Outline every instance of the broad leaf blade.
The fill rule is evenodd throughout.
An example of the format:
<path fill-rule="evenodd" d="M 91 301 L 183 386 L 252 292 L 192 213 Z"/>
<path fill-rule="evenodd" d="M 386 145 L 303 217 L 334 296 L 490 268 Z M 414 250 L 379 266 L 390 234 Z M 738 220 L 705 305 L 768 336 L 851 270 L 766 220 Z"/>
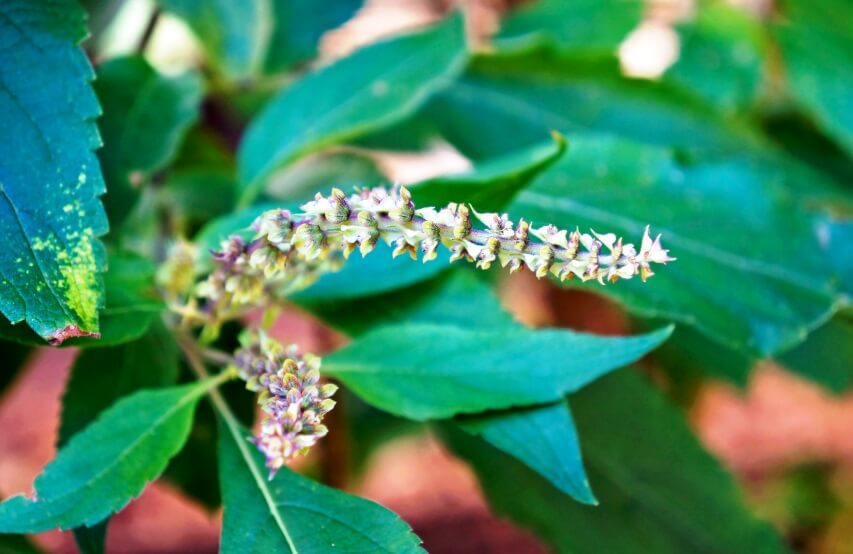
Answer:
<path fill-rule="evenodd" d="M 498 449 L 520 460 L 547 479 L 560 491 L 585 504 L 598 504 L 592 491 L 582 463 L 579 440 L 568 402 L 562 401 L 551 405 L 458 418 L 455 422 L 468 433 L 478 435 Z"/>
<path fill-rule="evenodd" d="M 445 85 L 458 72 L 465 57 L 465 43 L 461 16 L 454 16 L 435 27 L 423 32 L 393 39 L 369 46 L 300 80 L 273 99 L 251 124 L 239 149 L 238 163 L 243 203 L 249 203 L 261 189 L 265 180 L 274 169 L 312 151 L 361 136 L 402 119 L 420 106 L 433 91 Z"/>
<path fill-rule="evenodd" d="M 420 323 L 440 323 L 447 327 L 447 337 L 454 337 L 456 328 L 509 329 L 524 330 L 501 307 L 492 290 L 469 270 L 459 269 L 421 285 L 389 294 L 347 302 L 342 301 L 309 304 L 305 307 L 332 325 L 354 336 L 360 336 L 378 326 Z M 454 421 L 471 433 L 480 435 L 491 444 L 522 461 L 554 483 L 561 490 L 584 503 L 595 503 L 582 462 L 577 434 L 567 402 L 562 400 L 551 405 L 491 412 L 479 415 L 457 417 Z"/>
<path fill-rule="evenodd" d="M 380 505 L 324 486 L 299 475 L 286 467 L 280 470 L 272 481 L 267 481 L 262 456 L 244 440 L 249 431 L 236 427 L 221 430 L 219 452 L 220 482 L 223 492 L 224 511 L 221 545 L 222 553 L 281 553 L 322 554 L 332 551 L 406 553 L 424 552 L 419 546 L 420 541 L 408 525 L 397 516 Z"/>
<path fill-rule="evenodd" d="M 105 189 L 94 149 L 101 144 L 93 120 L 100 110 L 89 83 L 94 75 L 83 51 L 75 45 L 85 36 L 84 13 L 73 0 L 50 3 L 10 0 L 0 4 L 0 74 L 0 167 L 0 232 L 5 244 L 0 256 L 0 311 L 13 323 L 24 320 L 42 338 L 56 344 L 75 336 L 98 335 L 98 310 L 103 304 L 103 287 L 100 276 L 106 259 L 97 237 L 107 232 L 107 223 L 99 197 Z"/>
<path fill-rule="evenodd" d="M 98 155 L 108 186 L 108 193 L 104 200 L 110 220 L 114 227 L 125 218 L 139 195 L 140 186 L 171 161 L 189 127 L 198 117 L 202 94 L 202 83 L 198 75 L 190 73 L 174 77 L 162 76 L 139 55 L 109 60 L 98 68 L 95 88 L 105 113 L 98 123 L 104 142 L 104 147 Z"/>
<path fill-rule="evenodd" d="M 367 402 L 393 414 L 419 420 L 451 417 L 456 414 L 552 402 L 592 381 L 607 372 L 635 361 L 664 341 L 673 329 L 664 328 L 650 334 L 631 337 L 602 337 L 555 329 L 533 330 L 521 328 L 489 329 L 462 328 L 438 324 L 409 324 L 377 329 L 324 359 L 324 371 L 340 380 Z"/>
<path fill-rule="evenodd" d="M 816 235 L 812 218 L 801 211 L 784 184 L 785 172 L 767 165 L 739 160 L 703 163 L 685 167 L 677 163 L 670 152 L 614 139 L 577 139 L 571 152 L 521 194 L 510 209 L 513 214 L 540 223 L 548 222 L 564 228 L 586 228 L 616 233 L 636 243 L 649 223 L 678 260 L 659 269 L 648 283 L 632 279 L 600 290 L 619 299 L 639 314 L 669 318 L 689 324 L 708 336 L 732 348 L 759 355 L 773 354 L 802 341 L 807 333 L 827 320 L 839 303 L 826 253 Z M 796 262 L 791 263 L 790 252 L 798 252 Z"/>
<path fill-rule="evenodd" d="M 177 387 L 139 392 L 120 400 L 69 441 L 35 481 L 35 498 L 16 496 L 0 504 L 0 533 L 34 533 L 56 528 L 65 529 L 82 526 L 91 526 L 123 508 L 129 501 L 139 495 L 146 485 L 161 474 L 170 459 L 183 445 L 189 432 L 197 402 L 215 382 L 211 380 Z"/>
<path fill-rule="evenodd" d="M 699 552 L 726 554 L 732 552 L 786 552 L 782 542 L 770 526 L 755 519 L 743 505 L 731 477 L 702 449 L 678 412 L 638 376 L 629 372 L 621 372 L 600 380 L 572 397 L 577 423 L 584 440 L 584 458 L 601 505 L 594 508 L 574 503 L 549 483 L 521 464 L 467 435 L 449 435 L 452 449 L 473 465 L 492 507 L 497 511 L 534 530 L 558 551 L 585 553 L 615 553 L 655 552 L 666 553 Z"/>

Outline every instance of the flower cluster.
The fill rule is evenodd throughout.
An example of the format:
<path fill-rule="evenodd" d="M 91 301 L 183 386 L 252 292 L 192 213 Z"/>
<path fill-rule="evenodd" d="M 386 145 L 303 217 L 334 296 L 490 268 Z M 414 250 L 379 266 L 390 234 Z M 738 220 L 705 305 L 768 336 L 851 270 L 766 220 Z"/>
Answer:
<path fill-rule="evenodd" d="M 271 479 L 277 470 L 293 457 L 306 451 L 328 432 L 326 427 L 321 423 L 323 418 L 336 404 L 331 398 L 338 388 L 333 384 L 319 385 L 320 358 L 311 354 L 300 354 L 296 346 L 285 347 L 260 331 L 251 331 L 241 337 L 242 347 L 235 353 L 234 364 L 249 390 L 259 393 L 258 401 L 264 413 L 259 433 L 251 440 L 264 455 Z"/>
<path fill-rule="evenodd" d="M 319 195 L 302 207 L 303 213 L 296 214 L 280 209 L 265 212 L 253 223 L 254 237 L 249 242 L 236 235 L 223 242 L 221 251 L 215 253 L 217 268 L 198 288 L 198 295 L 207 299 L 207 309 L 215 320 L 244 306 L 258 303 L 265 295 L 305 287 L 323 273 L 338 269 L 344 259 L 357 249 L 365 256 L 381 241 L 393 246 L 393 256 L 407 253 L 415 260 L 421 251 L 425 262 L 435 259 L 440 245 L 451 252 L 451 261 L 465 259 L 484 269 L 497 262 L 513 272 L 527 266 L 538 278 L 551 274 L 560 279 L 596 280 L 602 283 L 639 276 L 644 280 L 654 274 L 650 265 L 674 260 L 661 245 L 659 235 L 652 240 L 647 227 L 639 249 L 612 234 L 570 232 L 548 225 L 537 228 L 523 219 L 514 224 L 505 214 L 479 213 L 465 205 L 452 203 L 441 209 L 415 207 L 410 192 L 404 187 L 392 190 L 379 187 L 359 191 L 349 197 L 336 188 L 327 196 Z"/>

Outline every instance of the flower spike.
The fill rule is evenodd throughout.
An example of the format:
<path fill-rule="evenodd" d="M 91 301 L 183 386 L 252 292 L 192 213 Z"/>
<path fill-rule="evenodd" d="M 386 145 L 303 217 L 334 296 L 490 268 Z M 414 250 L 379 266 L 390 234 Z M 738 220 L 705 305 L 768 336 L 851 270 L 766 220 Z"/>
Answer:
<path fill-rule="evenodd" d="M 652 239 L 646 226 L 639 250 L 612 233 L 582 233 L 577 229 L 570 232 L 551 225 L 536 227 L 521 219 L 517 225 L 504 214 L 478 212 L 466 205 L 452 203 L 441 209 L 416 207 L 406 187 L 387 189 L 379 187 L 360 190 L 349 196 L 335 188 L 329 196 L 317 195 L 314 200 L 303 205 L 301 215 L 278 209 L 263 213 L 252 225 L 257 234 L 247 243 L 237 235 L 223 242 L 221 250 L 213 254 L 217 267 L 196 289 L 196 294 L 207 300 L 206 308 L 214 321 L 222 321 L 276 293 L 284 293 L 307 286 L 324 273 L 337 270 L 348 255 L 357 248 L 363 256 L 371 252 L 380 240 L 393 247 L 394 256 L 408 253 L 415 260 L 421 251 L 424 263 L 436 259 L 439 244 L 451 252 L 451 261 L 465 259 L 486 270 L 496 261 L 513 272 L 527 266 L 539 279 L 550 274 L 562 280 L 578 277 L 583 281 L 596 280 L 602 284 L 639 275 L 644 281 L 653 275 L 652 265 L 674 260 L 662 246 L 659 235 Z M 471 213 L 483 227 L 474 227 Z"/>

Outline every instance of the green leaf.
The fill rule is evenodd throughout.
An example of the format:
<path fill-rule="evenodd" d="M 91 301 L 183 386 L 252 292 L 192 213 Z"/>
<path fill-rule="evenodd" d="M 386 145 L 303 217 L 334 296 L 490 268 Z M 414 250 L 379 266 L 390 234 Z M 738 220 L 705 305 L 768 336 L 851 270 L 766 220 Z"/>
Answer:
<path fill-rule="evenodd" d="M 502 23 L 500 32 L 494 40 L 497 47 L 513 49 L 543 42 L 556 44 L 563 48 L 582 51 L 602 51 L 613 54 L 631 30 L 639 24 L 642 18 L 643 2 L 636 0 L 584 0 L 569 2 L 562 0 L 536 0 L 510 13 Z"/>
<path fill-rule="evenodd" d="M 534 178 L 562 157 L 566 150 L 566 140 L 560 135 L 555 133 L 553 142 L 536 145 L 502 157 L 479 164 L 470 172 L 457 175 L 441 176 L 417 183 L 410 188 L 415 202 L 420 207 L 441 207 L 451 202 L 471 204 L 480 213 L 502 210 L 520 190 L 527 186 Z"/>
<path fill-rule="evenodd" d="M 0 533 L 27 533 L 40 532 L 55 528 L 65 529 L 96 524 L 121 509 L 132 499 L 139 495 L 146 485 L 161 474 L 170 459 L 184 444 L 192 422 L 194 410 L 199 399 L 219 381 L 214 379 L 177 387 L 138 392 L 120 400 L 69 441 L 35 481 L 35 497 L 16 496 L 0 504 Z"/>
<path fill-rule="evenodd" d="M 279 201 L 300 204 L 312 200 L 317 192 L 326 192 L 335 187 L 347 192 L 358 187 L 371 187 L 386 183 L 388 180 L 369 156 L 343 151 L 336 151 L 318 153 L 299 160 L 273 176 L 265 191 L 267 195 Z"/>
<path fill-rule="evenodd" d="M 76 46 L 86 35 L 85 14 L 73 0 L 60 0 L 53 3 L 7 0 L 0 5 L 0 98 L 0 161 L 0 232 L 5 244 L 0 256 L 0 310 L 13 324 L 23 320 L 41 337 L 56 345 L 73 336 L 96 336 L 98 332 L 98 310 L 103 304 L 103 287 L 100 275 L 106 260 L 98 238 L 109 228 L 99 197 L 105 189 L 94 149 L 101 143 L 93 120 L 101 111 L 89 83 L 94 75 L 83 51 Z"/>
<path fill-rule="evenodd" d="M 301 296 L 296 297 L 297 302 L 332 326 L 351 336 L 360 336 L 380 326 L 410 324 L 415 323 L 452 325 L 457 327 L 496 328 L 507 328 L 517 324 L 501 307 L 498 300 L 488 286 L 479 281 L 471 268 L 452 269 L 429 281 L 388 293 L 369 296 L 351 300 L 339 299 L 326 299 L 319 295 L 307 299 Z"/>
<path fill-rule="evenodd" d="M 155 0 L 163 9 L 184 20 L 200 41 L 209 61 L 219 72 L 232 79 L 245 79 L 258 73 L 263 63 L 271 31 L 271 17 L 269 0 Z"/>
<path fill-rule="evenodd" d="M 841 313 L 811 334 L 803 343 L 779 356 L 777 360 L 787 368 L 824 386 L 832 392 L 839 393 L 849 390 L 853 384 L 853 323 L 853 316 Z"/>
<path fill-rule="evenodd" d="M 177 217 L 189 222 L 206 222 L 211 219 L 227 214 L 233 208 L 235 192 L 235 180 L 230 172 L 219 169 L 211 169 L 203 167 L 195 167 L 170 171 L 160 191 L 159 202 L 173 211 Z"/>
<path fill-rule="evenodd" d="M 690 552 L 722 553 L 741 552 L 786 552 L 784 546 L 770 526 L 753 518 L 741 502 L 740 495 L 731 478 L 701 447 L 678 412 L 636 374 L 622 371 L 604 378 L 571 397 L 578 427 L 584 439 L 584 453 L 591 480 L 601 504 L 594 508 L 575 503 L 530 469 L 467 435 L 453 435 L 449 428 L 449 441 L 454 451 L 472 464 L 493 509 L 534 530 L 558 551 L 583 553 Z"/>
<path fill-rule="evenodd" d="M 700 96 L 711 105 L 725 111 L 732 111 L 748 107 L 756 98 L 761 84 L 766 44 L 764 33 L 760 22 L 746 13 L 740 8 L 720 2 L 700 2 L 695 20 L 679 25 L 677 29 L 681 40 L 678 61 L 666 71 L 664 78 L 683 87 Z"/>
<path fill-rule="evenodd" d="M 487 414 L 460 418 L 456 420 L 460 427 L 469 433 L 480 436 L 494 447 L 520 460 L 547 479 L 559 490 L 585 504 L 598 504 L 592 491 L 582 463 L 579 441 L 568 402 L 564 400 L 548 406 L 528 408 L 512 411 L 492 412 Z"/>
<path fill-rule="evenodd" d="M 178 350 L 171 333 L 161 322 L 155 322 L 147 334 L 138 340 L 109 348 L 90 349 L 82 351 L 75 360 L 63 398 L 58 443 L 58 449 L 93 421 L 116 400 L 144 388 L 164 387 L 175 383 L 178 375 Z M 93 527 L 79 527 L 74 529 L 75 541 L 82 554 L 103 554 L 108 521 L 104 520 Z"/>
<path fill-rule="evenodd" d="M 655 145 L 673 146 L 690 153 L 700 154 L 739 153 L 748 148 L 756 148 L 759 142 L 754 132 L 735 119 L 717 115 L 695 96 L 669 84 L 622 77 L 616 57 L 568 54 L 541 47 L 506 53 L 500 52 L 476 57 L 459 79 L 433 97 L 420 116 L 431 119 L 445 137 L 465 154 L 477 160 L 509 153 L 519 148 L 540 143 L 545 132 L 557 131 L 566 135 L 573 145 L 575 135 L 582 131 L 614 134 Z"/>
<path fill-rule="evenodd" d="M 14 535 L 0 534 L 0 554 L 38 554 L 43 551 L 38 548 L 24 535 Z"/>
<path fill-rule="evenodd" d="M 853 107 L 850 102 L 850 92 L 853 88 L 853 64 L 848 53 L 853 49 L 853 40 L 849 28 L 849 22 L 853 16 L 853 10 L 848 3 L 842 0 L 825 0 L 810 2 L 799 0 L 788 0 L 785 4 L 786 20 L 776 25 L 773 30 L 782 52 L 785 73 L 790 91 L 797 103 L 813 117 L 824 130 L 846 149 L 848 154 L 853 155 Z"/>
<path fill-rule="evenodd" d="M 63 397 L 58 446 L 62 447 L 71 438 L 95 420 L 98 415 L 117 400 L 141 389 L 163 387 L 176 383 L 178 372 L 178 354 L 177 347 L 170 331 L 161 322 L 155 322 L 144 336 L 134 341 L 108 348 L 88 349 L 81 352 L 72 366 L 70 378 Z"/>
<path fill-rule="evenodd" d="M 271 0 L 272 18 L 274 22 L 264 66 L 264 71 L 270 73 L 285 71 L 296 65 L 309 60 L 317 55 L 320 39 L 324 33 L 340 26 L 352 17 L 363 4 L 363 0 Z"/>
<path fill-rule="evenodd" d="M 456 414 L 552 402 L 592 381 L 607 372 L 635 361 L 665 340 L 672 331 L 671 327 L 636 337 L 602 337 L 555 329 L 533 330 L 521 328 L 489 329 L 463 328 L 438 324 L 408 324 L 381 328 L 366 334 L 348 346 L 324 358 L 324 371 L 340 380 L 367 402 L 393 414 L 417 420 L 447 418 Z"/>
<path fill-rule="evenodd" d="M 352 335 L 359 336 L 378 326 L 393 324 L 400 327 L 417 323 L 441 323 L 447 330 L 448 341 L 455 336 L 456 330 L 469 328 L 503 330 L 524 329 L 502 310 L 498 300 L 488 285 L 479 280 L 469 268 L 459 268 L 427 283 L 389 294 L 345 302 L 338 301 L 306 304 L 307 308 L 330 324 Z M 480 435 L 494 446 L 521 460 L 550 480 L 562 491 L 585 503 L 595 503 L 582 463 L 577 435 L 567 402 L 563 400 L 548 406 L 490 412 L 480 415 L 458 417 L 455 421 L 469 432 Z"/>
<path fill-rule="evenodd" d="M 281 469 L 271 481 L 267 480 L 262 455 L 245 440 L 249 431 L 235 426 L 220 431 L 219 466 L 224 505 L 223 523 L 220 550 L 224 553 L 281 553 L 322 554 L 332 551 L 405 553 L 424 552 L 419 546 L 420 541 L 408 525 L 397 516 L 380 505 L 327 487 L 299 475 L 286 467 Z"/>
<path fill-rule="evenodd" d="M 597 290 L 620 299 L 635 313 L 684 322 L 726 346 L 756 355 L 768 355 L 793 346 L 830 317 L 839 301 L 827 255 L 816 235 L 812 218 L 801 212 L 785 183 L 787 173 L 773 166 L 738 159 L 681 166 L 669 152 L 616 139 L 575 139 L 571 153 L 519 195 L 510 212 L 538 223 L 551 223 L 564 228 L 593 228 L 602 232 L 613 232 L 636 243 L 649 223 L 677 261 L 660 268 L 648 284 L 635 279 Z"/>
<path fill-rule="evenodd" d="M 13 383 L 19 372 L 23 367 L 32 350 L 29 346 L 14 342 L 0 341 L 0 357 L 3 361 L 3 368 L 0 372 L 0 398 L 1 398 L 7 386 Z"/>
<path fill-rule="evenodd" d="M 107 519 L 91 527 L 78 527 L 73 530 L 75 542 L 81 554 L 104 554 L 106 537 L 109 520 Z"/>
<path fill-rule="evenodd" d="M 197 120 L 203 91 L 201 79 L 196 73 L 189 73 L 175 77 L 162 76 L 139 55 L 109 60 L 98 68 L 95 90 L 101 102 L 104 113 L 98 124 L 105 144 L 98 156 L 108 185 L 108 192 L 104 200 L 109 218 L 114 227 L 124 220 L 138 198 L 141 185 L 172 161 L 188 128 Z"/>
<path fill-rule="evenodd" d="M 460 70 L 465 58 L 465 41 L 461 16 L 453 16 L 446 21 L 426 31 L 381 42 L 362 49 L 352 55 L 301 79 L 274 98 L 252 122 L 239 149 L 238 164 L 242 190 L 242 202 L 247 205 L 262 188 L 265 180 L 273 170 L 306 154 L 324 147 L 354 139 L 400 120 L 413 112 L 437 89 L 445 85 Z"/>
<path fill-rule="evenodd" d="M 141 337 L 164 308 L 153 286 L 154 266 L 149 260 L 128 252 L 118 252 L 110 255 L 109 262 L 110 267 L 104 278 L 106 293 L 106 306 L 101 313 L 101 338 L 97 339 L 83 337 L 69 339 L 63 344 L 70 346 L 102 347 L 113 346 Z M 0 337 L 22 343 L 33 345 L 43 345 L 41 339 L 21 325 L 11 326 L 0 319 Z"/>

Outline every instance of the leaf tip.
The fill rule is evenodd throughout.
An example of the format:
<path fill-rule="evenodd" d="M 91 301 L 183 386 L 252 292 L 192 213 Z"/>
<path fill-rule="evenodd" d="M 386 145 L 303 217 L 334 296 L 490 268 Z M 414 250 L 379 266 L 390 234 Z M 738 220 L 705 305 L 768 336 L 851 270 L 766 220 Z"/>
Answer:
<path fill-rule="evenodd" d="M 47 337 L 48 343 L 52 346 L 59 346 L 67 339 L 78 337 L 89 337 L 95 339 L 100 339 L 101 333 L 82 330 L 76 324 L 70 324 Z"/>

